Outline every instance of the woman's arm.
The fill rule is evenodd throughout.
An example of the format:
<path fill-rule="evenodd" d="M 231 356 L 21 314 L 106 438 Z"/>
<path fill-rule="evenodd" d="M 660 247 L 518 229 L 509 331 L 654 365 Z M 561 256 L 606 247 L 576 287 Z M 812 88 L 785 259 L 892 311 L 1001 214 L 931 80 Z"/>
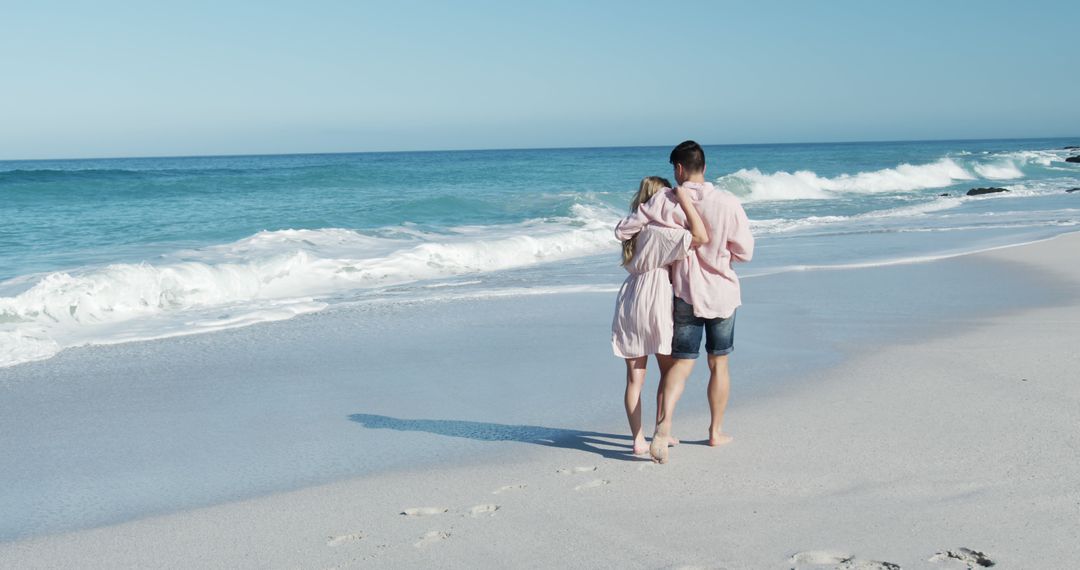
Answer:
<path fill-rule="evenodd" d="M 709 243 L 709 236 L 704 224 L 698 212 L 691 201 L 688 190 L 682 187 L 677 187 L 674 191 L 676 198 L 686 217 L 689 225 L 689 229 L 692 235 L 692 247 L 697 247 Z"/>

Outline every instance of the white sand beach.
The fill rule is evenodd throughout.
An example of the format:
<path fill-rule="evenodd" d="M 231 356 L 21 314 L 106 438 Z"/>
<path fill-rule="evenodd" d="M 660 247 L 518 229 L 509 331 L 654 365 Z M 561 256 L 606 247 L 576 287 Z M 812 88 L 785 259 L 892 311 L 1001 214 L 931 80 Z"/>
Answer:
<path fill-rule="evenodd" d="M 67 351 L 52 360 L 0 370 L 0 448 L 8 458 L 0 468 L 6 537 L 0 544 L 1 568 L 928 568 L 1065 569 L 1080 565 L 1080 233 L 1042 242 L 927 263 L 878 268 L 792 273 L 747 280 L 732 363 L 733 393 L 725 427 L 736 439 L 724 448 L 705 447 L 704 361 L 694 371 L 674 426 L 682 440 L 665 466 L 632 456 L 621 406 L 622 366 L 607 345 L 613 295 L 592 293 L 476 300 L 465 304 L 325 315 L 196 337 Z"/>

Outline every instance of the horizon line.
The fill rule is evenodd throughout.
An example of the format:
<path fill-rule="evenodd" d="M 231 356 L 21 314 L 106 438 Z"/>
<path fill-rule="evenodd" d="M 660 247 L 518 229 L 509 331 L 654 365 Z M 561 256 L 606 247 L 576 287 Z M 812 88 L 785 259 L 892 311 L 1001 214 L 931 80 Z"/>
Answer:
<path fill-rule="evenodd" d="M 311 152 L 242 153 L 228 154 L 193 154 L 159 155 L 105 156 L 49 158 L 0 159 L 0 163 L 11 162 L 29 162 L 107 160 L 152 159 L 240 158 L 337 155 L 376 154 L 460 153 L 475 152 L 525 151 L 621 149 L 654 148 L 668 148 L 669 145 L 609 145 L 601 146 L 592 145 L 588 146 L 536 147 L 476 148 L 452 149 L 386 150 Z M 831 145 L 899 143 L 1012 141 L 1066 139 L 1080 139 L 1079 135 L 1031 137 L 977 138 L 946 138 L 821 141 L 772 142 L 752 143 L 698 143 L 705 147 L 785 146 L 790 145 Z"/>

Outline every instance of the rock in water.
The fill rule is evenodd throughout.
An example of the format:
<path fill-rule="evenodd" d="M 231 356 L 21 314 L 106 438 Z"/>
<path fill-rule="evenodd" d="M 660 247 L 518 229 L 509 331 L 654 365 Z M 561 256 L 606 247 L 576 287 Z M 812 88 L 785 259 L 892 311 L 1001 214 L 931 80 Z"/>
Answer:
<path fill-rule="evenodd" d="M 1080 163 L 1080 155 L 1075 155 L 1077 156 L 1071 156 L 1066 158 L 1065 161 L 1067 162 L 1076 163 Z"/>
<path fill-rule="evenodd" d="M 998 187 L 983 187 L 979 188 L 974 188 L 967 191 L 966 196 L 973 196 L 985 194 L 1005 192 L 1010 192 L 1007 189 Z"/>
<path fill-rule="evenodd" d="M 1080 187 L 1074 187 L 1066 190 L 1066 193 L 1071 193 L 1080 191 Z"/>

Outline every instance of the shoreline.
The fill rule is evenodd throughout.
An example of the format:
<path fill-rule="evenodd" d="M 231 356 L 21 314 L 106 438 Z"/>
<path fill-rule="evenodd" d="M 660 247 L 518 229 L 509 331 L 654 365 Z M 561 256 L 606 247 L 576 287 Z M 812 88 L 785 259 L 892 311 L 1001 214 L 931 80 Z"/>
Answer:
<path fill-rule="evenodd" d="M 702 415 L 704 400 L 699 394 L 703 365 L 698 366 L 676 418 L 677 429 L 687 443 L 673 451 L 671 466 L 653 466 L 650 462 L 616 461 L 627 441 L 617 394 L 621 381 L 621 364 L 608 353 L 601 353 L 602 363 L 592 354 L 585 360 L 564 343 L 548 337 L 552 350 L 571 351 L 572 360 L 552 363 L 554 366 L 578 365 L 586 377 L 593 373 L 607 378 L 580 395 L 603 394 L 605 399 L 595 399 L 592 405 L 570 404 L 560 417 L 547 420 L 544 410 L 525 412 L 488 409 L 513 395 L 516 385 L 492 383 L 497 374 L 481 379 L 455 378 L 456 388 L 469 394 L 493 389 L 502 392 L 486 402 L 455 410 L 454 420 L 416 420 L 412 418 L 442 418 L 434 407 L 414 406 L 415 413 L 404 419 L 397 404 L 397 416 L 377 406 L 352 405 L 349 416 L 362 415 L 368 417 L 350 420 L 356 434 L 344 427 L 342 438 L 365 432 L 363 419 L 391 431 L 377 431 L 375 446 L 359 449 L 361 453 L 390 454 L 415 443 L 435 452 L 434 461 L 447 460 L 453 465 L 435 472 L 421 466 L 390 471 L 233 502 L 134 520 L 120 524 L 0 543 L 0 560 L 10 558 L 14 567 L 69 565 L 79 561 L 91 565 L 136 566 L 169 560 L 178 565 L 235 566 L 284 565 L 317 566 L 361 564 L 388 565 L 412 564 L 461 566 L 478 563 L 469 556 L 487 552 L 494 560 L 538 560 L 537 564 L 594 565 L 604 567 L 619 559 L 623 566 L 652 566 L 684 563 L 744 567 L 776 567 L 794 552 L 776 552 L 785 549 L 843 548 L 883 560 L 904 561 L 903 568 L 911 567 L 915 546 L 893 536 L 872 540 L 851 523 L 841 527 L 859 537 L 859 541 L 824 543 L 829 535 L 815 534 L 805 527 L 817 518 L 808 510 L 786 522 L 799 527 L 805 536 L 805 548 L 793 545 L 781 548 L 744 528 L 727 528 L 728 535 L 741 537 L 760 546 L 760 552 L 732 545 L 735 553 L 725 558 L 713 550 L 704 531 L 683 536 L 670 527 L 658 545 L 654 536 L 626 526 L 635 518 L 654 517 L 677 526 L 681 514 L 697 521 L 694 530 L 717 522 L 702 509 L 702 504 L 712 504 L 744 514 L 752 521 L 752 505 L 777 516 L 785 508 L 797 512 L 808 502 L 822 506 L 823 497 L 835 498 L 843 486 L 837 479 L 845 481 L 863 499 L 887 503 L 903 512 L 904 500 L 912 496 L 889 496 L 887 483 L 901 481 L 888 478 L 885 473 L 902 473 L 918 481 L 923 471 L 940 471 L 939 466 L 914 457 L 910 466 L 890 454 L 880 458 L 880 451 L 852 442 L 822 444 L 809 439 L 806 428 L 831 424 L 835 438 L 850 437 L 852 433 L 867 433 L 902 449 L 911 442 L 892 442 L 877 423 L 899 413 L 918 413 L 910 407 L 912 396 L 891 385 L 884 385 L 885 390 L 909 405 L 891 409 L 874 409 L 874 397 L 866 392 L 867 388 L 852 380 L 867 366 L 895 379 L 899 363 L 898 353 L 914 350 L 932 357 L 963 339 L 978 338 L 995 328 L 1010 327 L 1018 321 L 1025 326 L 1060 309 L 1076 314 L 1075 284 L 1079 281 L 1075 271 L 1066 266 L 1069 249 L 1065 243 L 1080 244 L 1080 234 L 1070 234 L 1044 242 L 975 255 L 963 262 L 951 260 L 888 269 L 835 272 L 827 277 L 818 272 L 806 272 L 802 280 L 819 281 L 817 295 L 823 298 L 836 293 L 827 289 L 838 282 L 859 281 L 850 277 L 859 273 L 867 282 L 885 282 L 890 274 L 956 276 L 955 272 L 978 274 L 980 266 L 988 272 L 984 275 L 1002 279 L 1026 264 L 1034 264 L 1040 274 L 1027 276 L 1012 285 L 1024 288 L 1024 279 L 1043 281 L 1041 292 L 1053 298 L 1032 301 L 1031 306 L 1019 309 L 1000 306 L 1009 299 L 1021 299 L 1024 291 L 994 291 L 997 296 L 935 321 L 931 318 L 925 324 L 931 331 L 920 342 L 917 328 L 888 327 L 889 319 L 905 312 L 903 307 L 890 306 L 907 294 L 917 294 L 921 291 L 887 291 L 892 285 L 884 283 L 881 299 L 870 300 L 866 306 L 879 308 L 861 320 L 856 320 L 848 338 L 833 338 L 828 349 L 836 352 L 835 360 L 819 361 L 816 366 L 801 366 L 806 360 L 790 363 L 773 363 L 769 369 L 765 362 L 753 360 L 765 345 L 793 341 L 783 354 L 797 355 L 799 335 L 815 332 L 815 326 L 787 332 L 790 337 L 775 339 L 764 333 L 775 332 L 781 321 L 769 322 L 781 317 L 797 321 L 790 312 L 770 307 L 779 291 L 798 289 L 799 283 L 758 278 L 752 280 L 755 299 L 748 300 L 748 309 L 757 305 L 760 316 L 742 317 L 737 355 L 733 361 L 733 400 L 728 414 L 735 429 L 737 444 L 718 451 L 692 444 L 699 434 L 688 425 Z M 993 492 L 1006 484 L 999 481 L 975 483 L 955 479 L 955 472 L 937 473 L 957 488 L 968 486 L 999 504 L 1003 497 Z M 519 334 L 504 321 L 487 330 L 494 348 L 514 349 L 514 339 L 498 337 Z M 835 454 L 839 465 L 852 472 L 852 476 L 828 475 L 820 463 L 824 459 L 806 456 L 818 444 L 823 454 Z M 748 493 L 748 499 L 734 499 L 714 488 L 699 486 L 701 476 L 709 476 Z M 428 517 L 411 517 L 396 514 L 406 508 L 443 505 L 452 512 Z M 772 374 L 791 374 L 803 372 L 808 378 L 764 383 L 748 391 L 745 382 Z M 1030 564 L 1014 553 L 1021 545 L 1002 543 L 991 553 L 1012 561 L 1007 567 Z M 833 418 L 802 409 L 815 401 L 833 412 L 843 410 L 843 422 L 830 423 Z M 542 334 L 571 334 L 570 341 L 585 334 L 572 323 L 549 330 L 546 323 Z M 547 303 L 514 301 L 508 303 L 531 306 L 538 316 L 564 304 L 547 299 Z M 857 356 L 868 331 L 876 330 L 881 340 L 876 349 Z M 973 536 L 969 544 L 937 544 L 923 548 L 991 548 Z M 888 469 L 872 469 L 856 460 L 858 455 L 884 460 Z M 787 462 L 780 451 L 798 455 L 819 471 Z M 552 552 L 544 546 L 554 540 L 563 540 L 574 547 L 565 552 Z M 500 451 L 487 450 L 461 463 L 459 454 L 472 453 L 494 445 L 507 447 Z M 987 403 L 976 392 L 965 405 L 971 408 L 985 408 Z M 437 389 L 413 392 L 413 397 L 423 394 L 434 399 L 451 394 Z M 1061 547 L 1047 546 L 1048 560 L 1063 561 Z M 413 542 L 424 540 L 420 531 L 450 534 L 442 539 L 438 533 L 420 547 L 413 547 Z M 562 475 L 557 470 L 596 466 L 596 471 Z M 965 411 L 937 404 L 936 410 L 945 415 L 963 415 Z M 498 511 L 472 513 L 469 508 L 499 503 Z M 167 532 L 177 543 L 167 547 L 153 538 Z M 566 393 L 547 396 L 536 404 L 565 401 Z M 527 524 L 539 524 L 539 536 L 523 536 Z M 536 558 L 510 558 L 513 545 L 523 548 L 521 556 L 531 555 Z M 934 494 L 933 485 L 918 491 L 920 501 Z M 1060 338 L 1051 340 L 1068 346 L 1070 329 L 1064 329 Z M 1065 260 L 1047 260 L 1047 250 L 1065 254 Z M 968 460 L 985 461 L 984 451 L 972 452 Z M 467 369 L 471 359 L 463 358 L 457 362 L 446 363 Z M 525 483 L 525 489 L 513 488 L 492 496 L 494 490 Z M 769 462 L 776 471 L 754 468 L 754 463 Z M 961 358 L 978 349 L 970 347 L 951 356 Z M 113 544 L 121 536 L 132 540 L 129 546 Z M 590 339 L 590 345 L 576 350 L 593 352 L 596 339 Z M 453 314 L 438 314 L 444 324 L 452 321 Z M 237 525 L 229 532 L 220 532 L 222 523 Z M 498 373 L 513 374 L 511 365 L 497 369 Z M 592 506 L 601 510 L 588 515 L 580 509 Z M 1040 253 L 1038 262 L 1027 259 L 1032 251 Z M 510 429 L 543 426 L 532 432 Z M 587 556 L 581 559 L 567 558 L 574 552 Z M 656 388 L 653 372 L 647 390 Z M 534 445 L 546 438 L 555 445 Z M 1023 435 L 1029 436 L 1032 426 L 1023 426 Z M 633 488 L 624 482 L 639 477 Z M 701 558 L 712 551 L 712 563 Z M 607 304 L 593 313 L 609 312 Z M 956 451 L 961 458 L 970 455 L 962 449 Z M 811 321 L 829 312 L 809 315 Z M 606 348 L 606 338 L 599 338 L 599 346 Z M 804 425 L 804 430 L 791 430 L 792 425 Z M 965 432 L 965 437 L 978 439 L 977 434 Z M 858 290 L 864 283 L 847 283 Z M 704 503 L 686 502 L 696 496 Z M 646 414 L 651 413 L 652 405 L 646 401 Z M 951 299 L 947 297 L 935 302 L 948 304 Z M 1055 366 L 1053 358 L 1041 366 Z M 351 536 L 357 527 L 362 537 Z M 582 536 L 575 536 L 567 529 L 575 529 Z M 945 542 L 962 538 L 941 537 Z M 586 298 L 581 306 L 596 302 Z M 947 369 L 951 362 L 945 361 L 939 364 Z M 588 558 L 606 553 L 607 558 Z M 558 299 L 577 307 L 572 300 Z M 579 429 L 555 427 L 565 424 Z M 721 518 L 722 526 L 733 523 Z M 270 337 L 268 331 L 255 337 Z M 831 520 L 825 527 L 837 528 Z M 119 350 L 130 355 L 139 351 Z M 287 394 L 296 398 L 302 391 Z M 195 345 L 212 345 L 209 340 Z M 499 461 L 483 462 L 496 456 Z M 342 417 L 332 418 L 339 425 Z M 666 501 L 669 509 L 659 508 Z M 802 299 L 813 300 L 813 294 Z M 1061 275 L 1049 277 L 1055 271 Z"/>
<path fill-rule="evenodd" d="M 248 321 L 242 318 L 207 328 L 175 331 L 163 333 L 149 333 L 62 347 L 56 352 L 11 364 L 7 363 L 0 364 L 0 371 L 47 361 L 66 351 L 92 349 L 117 345 L 163 341 L 198 335 L 210 335 L 255 326 L 261 326 L 289 321 L 297 318 L 346 311 L 363 310 L 374 305 L 384 305 L 388 303 L 385 299 L 373 298 L 329 302 L 322 298 L 303 300 L 289 316 L 274 315 L 270 318 Z M 965 258 L 991 252 L 1049 241 L 1061 236 L 1080 232 L 1077 230 L 1032 238 L 1026 235 L 1022 241 L 995 245 L 983 244 L 970 249 L 961 249 L 929 254 L 835 264 L 801 265 L 783 265 L 761 269 L 755 267 L 741 268 L 741 281 L 808 272 L 862 270 L 933 263 L 958 258 Z M 573 285 L 557 284 L 539 288 L 503 287 L 489 289 L 467 290 L 435 297 L 404 297 L 393 299 L 390 303 L 398 307 L 459 302 L 556 295 L 593 294 L 613 294 L 619 291 L 619 283 L 590 283 Z M 452 288 L 462 284 L 420 285 L 422 290 Z M 608 256 L 589 256 L 570 260 L 573 264 Z M 535 269 L 527 266 L 519 270 L 526 272 Z M 505 270 L 512 273 L 516 270 Z"/>

